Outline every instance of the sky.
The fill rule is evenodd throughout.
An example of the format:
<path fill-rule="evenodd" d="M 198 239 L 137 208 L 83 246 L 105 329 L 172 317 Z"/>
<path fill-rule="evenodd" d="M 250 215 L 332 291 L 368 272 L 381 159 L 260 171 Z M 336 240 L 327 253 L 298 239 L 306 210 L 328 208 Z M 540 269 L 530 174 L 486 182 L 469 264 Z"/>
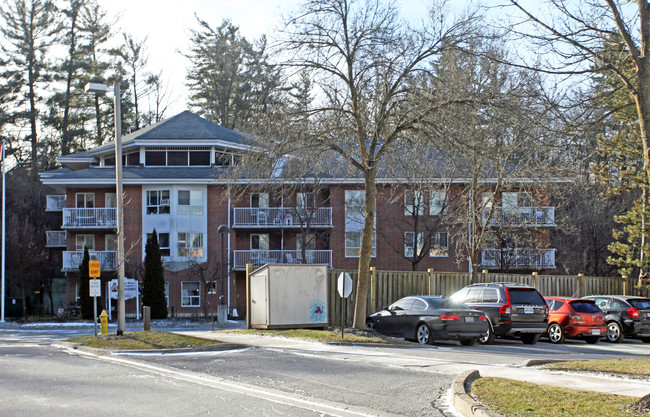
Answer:
<path fill-rule="evenodd" d="M 149 70 L 153 72 L 163 71 L 163 78 L 167 80 L 171 93 L 172 101 L 164 117 L 169 117 L 187 109 L 184 81 L 189 61 L 181 54 L 189 49 L 190 28 L 197 28 L 195 13 L 213 27 L 219 26 L 224 19 L 229 19 L 234 25 L 239 26 L 241 34 L 250 41 L 257 39 L 265 33 L 269 38 L 282 21 L 281 16 L 296 8 L 301 0 L 107 0 L 98 0 L 99 4 L 107 11 L 109 16 L 119 16 L 113 30 L 117 40 L 122 39 L 119 33 L 123 31 L 129 33 L 137 40 L 147 39 L 146 44 L 149 60 Z M 415 17 L 426 9 L 426 0 L 401 0 L 405 16 Z"/>

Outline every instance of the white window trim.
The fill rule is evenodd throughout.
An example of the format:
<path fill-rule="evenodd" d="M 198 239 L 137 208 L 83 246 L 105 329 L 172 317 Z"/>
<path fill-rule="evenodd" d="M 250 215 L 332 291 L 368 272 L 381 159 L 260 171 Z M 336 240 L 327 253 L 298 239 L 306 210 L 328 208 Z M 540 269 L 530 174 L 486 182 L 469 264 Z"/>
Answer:
<path fill-rule="evenodd" d="M 417 232 L 417 236 L 415 232 L 406 231 L 408 232 L 404 232 L 404 257 L 412 258 L 421 252 L 424 247 L 424 232 Z M 412 237 L 410 240 L 406 235 L 411 235 Z M 409 249 L 411 253 L 409 256 Z M 409 242 L 412 244 L 409 246 Z"/>
<path fill-rule="evenodd" d="M 201 307 L 201 283 L 196 281 L 182 281 L 181 284 L 181 307 L 190 308 L 197 308 Z M 194 283 L 198 284 L 199 293 L 195 296 L 189 296 L 190 299 L 195 298 L 199 299 L 198 300 L 198 305 L 187 305 L 183 304 L 183 300 L 188 297 L 184 296 L 183 284 L 187 284 L 185 283 Z"/>
<path fill-rule="evenodd" d="M 434 238 L 432 239 L 432 243 L 430 248 L 429 251 L 430 257 L 435 258 L 448 258 L 449 256 L 449 233 L 447 232 L 436 232 Z M 447 239 L 446 254 L 443 255 L 433 254 L 433 251 L 437 249 L 441 249 L 444 248 L 439 246 L 435 246 L 437 239 L 437 235 L 442 233 L 444 233 L 447 235 Z"/>
<path fill-rule="evenodd" d="M 79 247 L 79 237 L 84 236 L 84 237 L 88 236 L 92 237 L 92 248 L 88 248 L 89 251 L 95 251 L 96 245 L 96 239 L 94 234 L 77 234 L 75 237 L 75 250 L 78 251 L 83 251 L 84 247 L 83 246 L 80 250 Z M 85 243 L 85 238 L 84 241 Z"/>
<path fill-rule="evenodd" d="M 418 216 L 424 215 L 424 196 L 422 191 L 414 190 L 404 190 L 404 215 L 409 216 L 417 215 Z M 407 195 L 412 192 L 413 203 L 411 205 L 407 201 Z M 414 213 L 417 204 L 417 213 Z"/>

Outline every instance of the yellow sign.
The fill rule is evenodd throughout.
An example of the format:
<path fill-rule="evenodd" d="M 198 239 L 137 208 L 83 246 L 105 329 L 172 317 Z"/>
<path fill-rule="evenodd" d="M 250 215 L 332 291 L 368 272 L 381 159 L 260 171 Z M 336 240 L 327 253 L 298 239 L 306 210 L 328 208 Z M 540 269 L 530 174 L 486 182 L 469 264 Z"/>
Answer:
<path fill-rule="evenodd" d="M 89 277 L 100 277 L 100 261 L 98 260 L 90 260 L 89 263 Z"/>

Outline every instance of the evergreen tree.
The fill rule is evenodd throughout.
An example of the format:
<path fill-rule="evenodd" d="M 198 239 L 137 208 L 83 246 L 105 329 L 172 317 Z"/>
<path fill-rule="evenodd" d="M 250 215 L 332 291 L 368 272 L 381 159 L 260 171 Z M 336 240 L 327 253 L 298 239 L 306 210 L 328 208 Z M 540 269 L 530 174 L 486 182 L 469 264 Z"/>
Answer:
<path fill-rule="evenodd" d="M 167 305 L 165 297 L 164 284 L 164 273 L 161 254 L 156 231 L 155 228 L 153 232 L 148 238 L 145 248 L 144 272 L 143 293 L 142 295 L 143 305 L 151 307 L 151 319 L 162 319 L 167 318 Z"/>
<path fill-rule="evenodd" d="M 89 319 L 93 317 L 93 301 L 89 293 L 89 266 L 90 256 L 87 248 L 84 248 L 84 256 L 81 264 L 79 268 L 79 280 L 80 284 L 79 291 L 80 292 L 79 297 L 81 319 Z"/>

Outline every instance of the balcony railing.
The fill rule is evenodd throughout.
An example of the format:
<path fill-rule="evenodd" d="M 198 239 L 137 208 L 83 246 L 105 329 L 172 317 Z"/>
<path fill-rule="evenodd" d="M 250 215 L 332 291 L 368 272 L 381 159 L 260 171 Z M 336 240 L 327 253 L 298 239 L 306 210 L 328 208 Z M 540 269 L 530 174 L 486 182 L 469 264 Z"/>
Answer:
<path fill-rule="evenodd" d="M 245 269 L 246 264 L 251 264 L 254 266 L 261 266 L 268 263 L 275 264 L 326 264 L 332 266 L 332 250 L 307 250 L 305 253 L 305 258 L 302 257 L 302 251 L 294 250 L 234 250 L 234 269 Z"/>
<path fill-rule="evenodd" d="M 66 231 L 47 231 L 46 238 L 46 247 L 66 247 L 66 243 L 67 233 Z"/>
<path fill-rule="evenodd" d="M 312 227 L 332 227 L 332 211 L 331 207 L 308 208 L 294 207 L 272 207 L 270 208 L 234 208 L 234 214 L 233 227 L 288 228 L 298 228 L 307 226 Z"/>
<path fill-rule="evenodd" d="M 105 228 L 112 229 L 116 227 L 116 208 L 63 208 L 63 228 Z"/>
<path fill-rule="evenodd" d="M 117 251 L 89 251 L 90 260 L 99 260 L 101 269 L 103 271 L 111 271 L 117 269 Z M 71 271 L 78 270 L 83 260 L 84 251 L 63 251 L 63 271 Z"/>
<path fill-rule="evenodd" d="M 500 249 L 482 249 L 482 267 L 489 269 L 555 269 L 555 253 L 556 249 Z"/>
<path fill-rule="evenodd" d="M 66 195 L 46 195 L 46 211 L 62 211 L 65 206 L 66 199 Z"/>
<path fill-rule="evenodd" d="M 554 207 L 494 207 L 491 218 L 489 222 L 489 226 L 522 226 L 545 227 L 551 227 L 555 226 L 554 217 Z M 484 225 L 486 224 L 489 212 L 487 210 L 482 213 L 482 220 Z"/>

